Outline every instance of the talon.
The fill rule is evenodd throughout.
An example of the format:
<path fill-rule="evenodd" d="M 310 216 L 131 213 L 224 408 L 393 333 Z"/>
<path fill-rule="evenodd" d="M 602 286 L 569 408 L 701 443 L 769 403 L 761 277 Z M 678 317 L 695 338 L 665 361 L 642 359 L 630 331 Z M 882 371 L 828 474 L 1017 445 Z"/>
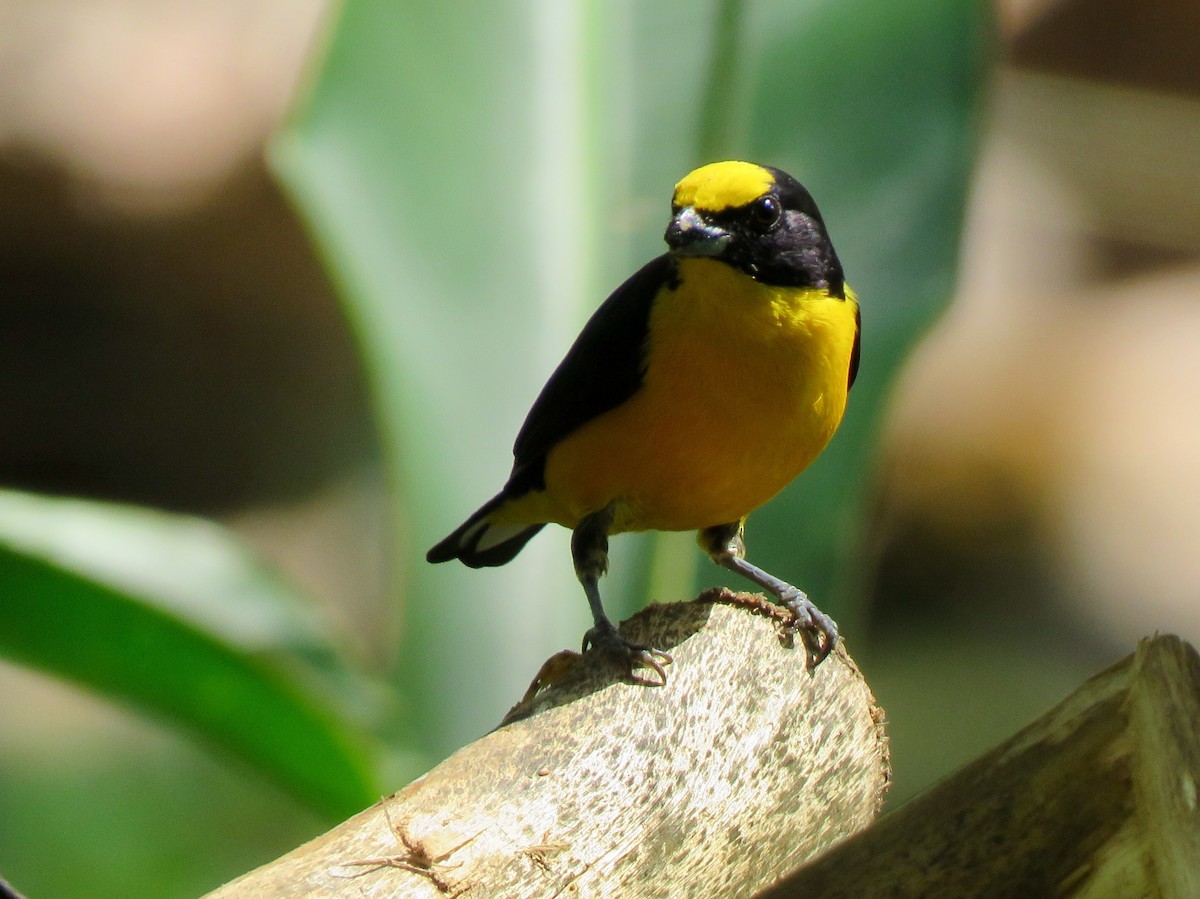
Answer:
<path fill-rule="evenodd" d="M 653 670 L 659 678 L 659 686 L 666 686 L 667 676 L 664 666 L 671 663 L 674 659 L 669 653 L 647 646 L 626 641 L 610 623 L 606 626 L 598 624 L 585 633 L 583 641 L 583 652 L 594 649 L 626 662 L 631 678 L 636 667 L 643 667 Z"/>

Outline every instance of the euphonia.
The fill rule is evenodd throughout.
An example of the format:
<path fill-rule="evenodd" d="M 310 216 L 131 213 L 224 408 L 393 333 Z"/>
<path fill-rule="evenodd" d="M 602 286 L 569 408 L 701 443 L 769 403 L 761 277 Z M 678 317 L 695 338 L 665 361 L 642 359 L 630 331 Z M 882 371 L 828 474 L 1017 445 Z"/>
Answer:
<path fill-rule="evenodd" d="M 428 553 L 430 563 L 458 559 L 472 568 L 507 564 L 547 522 L 570 528 L 573 562 L 595 620 L 582 643 L 655 671 L 665 685 L 668 653 L 625 640 L 603 610 L 598 582 L 607 569 L 608 536 L 622 532 L 648 530 L 697 530 L 699 545 L 717 564 L 747 577 L 792 612 L 813 666 L 826 657 L 838 640 L 837 625 L 800 590 L 745 561 L 744 524 L 749 513 L 769 500 L 819 455 L 841 422 L 860 359 L 860 310 L 813 198 L 799 182 L 775 167 L 727 160 L 702 166 L 676 183 L 665 238 L 669 250 L 637 271 L 599 306 L 533 404 L 514 444 L 514 466 L 503 489 Z"/>

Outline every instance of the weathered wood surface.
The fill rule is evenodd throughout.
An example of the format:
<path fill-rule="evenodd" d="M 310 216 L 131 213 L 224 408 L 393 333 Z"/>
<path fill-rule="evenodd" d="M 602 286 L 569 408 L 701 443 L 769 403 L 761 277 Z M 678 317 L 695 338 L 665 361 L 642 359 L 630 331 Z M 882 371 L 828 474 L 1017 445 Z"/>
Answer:
<path fill-rule="evenodd" d="M 607 661 L 588 655 L 530 702 L 515 709 L 516 719 L 461 750 L 420 779 L 306 845 L 216 891 L 212 896 L 486 897 L 491 896 L 748 896 L 868 824 L 878 813 L 890 774 L 881 714 L 860 673 L 842 647 L 810 673 L 802 646 L 786 646 L 776 621 L 738 605 L 699 602 L 650 607 L 625 624 L 626 635 L 674 654 L 665 688 L 632 685 Z"/>
<path fill-rule="evenodd" d="M 865 897 L 1049 897 L 1197 899 L 1200 888 L 1200 656 L 1177 636 L 1142 640 L 1135 654 L 1095 677 L 1034 724 L 759 897 L 763 899 Z"/>

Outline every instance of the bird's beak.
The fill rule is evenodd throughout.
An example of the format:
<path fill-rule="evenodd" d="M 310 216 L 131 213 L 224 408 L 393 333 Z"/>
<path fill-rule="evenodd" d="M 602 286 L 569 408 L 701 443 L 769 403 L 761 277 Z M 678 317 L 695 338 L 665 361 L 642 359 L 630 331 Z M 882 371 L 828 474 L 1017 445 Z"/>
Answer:
<path fill-rule="evenodd" d="M 729 243 L 731 236 L 728 231 L 707 221 L 691 206 L 682 209 L 674 215 L 666 230 L 664 238 L 673 254 L 681 256 L 719 256 Z"/>

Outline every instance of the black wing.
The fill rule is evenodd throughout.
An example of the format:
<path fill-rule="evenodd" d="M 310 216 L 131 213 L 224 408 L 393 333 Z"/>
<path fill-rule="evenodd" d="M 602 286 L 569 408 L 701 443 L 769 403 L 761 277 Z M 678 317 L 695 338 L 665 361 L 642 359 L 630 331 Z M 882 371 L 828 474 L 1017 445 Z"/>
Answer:
<path fill-rule="evenodd" d="M 847 393 L 855 382 L 859 370 L 861 350 L 861 307 L 856 307 L 856 327 L 848 374 Z"/>
<path fill-rule="evenodd" d="M 510 496 L 545 487 L 544 471 L 547 454 L 562 439 L 588 421 L 620 405 L 640 389 L 644 373 L 645 349 L 651 306 L 660 289 L 677 285 L 674 262 L 666 254 L 649 262 L 614 291 L 594 313 L 534 403 L 514 443 L 514 468 L 504 492 Z"/>

